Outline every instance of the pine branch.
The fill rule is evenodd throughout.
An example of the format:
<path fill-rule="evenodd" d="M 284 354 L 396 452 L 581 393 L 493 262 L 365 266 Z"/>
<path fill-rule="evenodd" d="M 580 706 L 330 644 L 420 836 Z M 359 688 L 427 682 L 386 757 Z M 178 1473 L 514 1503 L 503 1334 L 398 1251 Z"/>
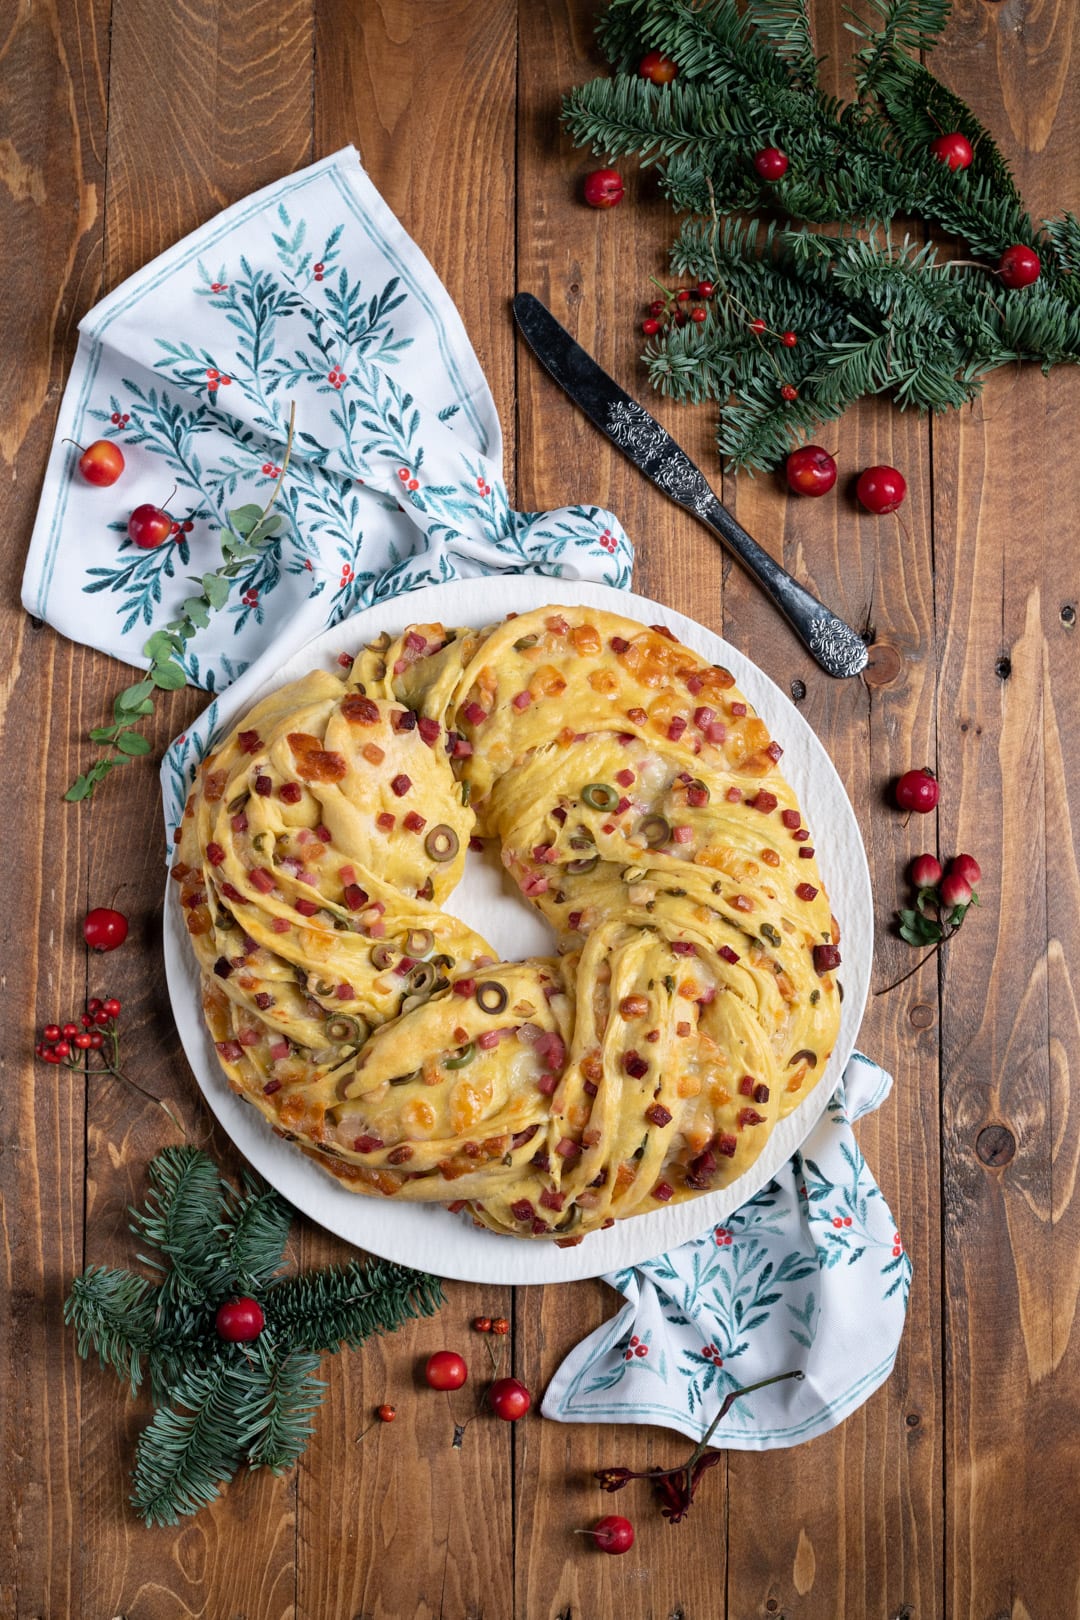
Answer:
<path fill-rule="evenodd" d="M 272 1189 L 249 1182 L 244 1196 L 230 1199 L 227 1217 L 229 1227 L 225 1249 L 229 1269 L 236 1286 L 256 1292 L 271 1281 L 281 1267 L 293 1213 L 289 1205 Z"/>
<path fill-rule="evenodd" d="M 85 1360 L 93 1349 L 103 1367 L 111 1367 L 134 1395 L 142 1381 L 144 1357 L 150 1349 L 155 1325 L 156 1299 L 152 1283 L 127 1271 L 90 1266 L 81 1276 L 75 1278 L 64 1307 L 64 1320 L 75 1328 L 78 1353 Z"/>
<path fill-rule="evenodd" d="M 861 99 L 877 92 L 879 75 L 895 61 L 900 52 L 930 51 L 946 26 L 951 8 L 950 0 L 866 0 L 866 4 L 881 17 L 881 28 L 870 31 L 857 20 L 848 21 L 844 26 L 854 35 L 865 42 L 857 54 L 856 83 Z"/>
<path fill-rule="evenodd" d="M 374 1333 L 392 1331 L 409 1319 L 433 1314 L 443 1302 L 442 1284 L 436 1277 L 374 1258 L 363 1265 L 357 1262 L 281 1280 L 268 1291 L 265 1302 L 267 1324 L 276 1336 L 286 1337 L 294 1347 L 315 1352 L 336 1349 L 342 1345 L 355 1349 Z"/>
<path fill-rule="evenodd" d="M 276 1474 L 293 1465 L 303 1453 L 314 1429 L 313 1417 L 322 1401 L 325 1385 L 317 1376 L 320 1362 L 319 1354 L 293 1350 L 287 1352 L 274 1362 L 269 1374 L 266 1395 L 266 1407 L 262 1415 L 260 1429 L 248 1451 L 246 1460 L 251 1467 L 267 1466 Z"/>
<path fill-rule="evenodd" d="M 131 1501 L 147 1525 L 177 1523 L 180 1516 L 193 1513 L 215 1498 L 222 1483 L 230 1480 L 259 1430 L 268 1395 L 266 1374 L 257 1361 L 249 1362 L 240 1350 L 208 1367 L 193 1369 L 179 1377 L 171 1393 L 172 1406 L 160 1408 L 137 1442 Z"/>
<path fill-rule="evenodd" d="M 187 1295 L 203 1298 L 219 1280 L 226 1264 L 222 1240 L 225 1187 L 212 1160 L 191 1145 L 165 1148 L 152 1159 L 149 1169 L 150 1190 L 141 1210 L 130 1210 L 130 1228 L 141 1240 L 155 1246 L 172 1265 L 165 1284 L 170 1298 Z M 161 1263 L 150 1258 L 146 1262 L 163 1270 Z"/>
<path fill-rule="evenodd" d="M 816 55 L 809 12 L 809 0 L 747 0 L 744 16 L 747 22 L 761 34 L 784 63 L 795 81 L 808 87 L 816 86 L 819 60 Z"/>

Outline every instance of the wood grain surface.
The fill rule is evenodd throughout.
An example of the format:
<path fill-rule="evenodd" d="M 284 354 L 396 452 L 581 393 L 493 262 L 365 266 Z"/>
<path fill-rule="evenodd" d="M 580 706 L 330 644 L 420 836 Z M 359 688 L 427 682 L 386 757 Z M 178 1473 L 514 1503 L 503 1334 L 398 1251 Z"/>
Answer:
<path fill-rule="evenodd" d="M 558 96 L 597 68 L 590 0 L 25 0 L 0 16 L 0 495 L 4 717 L 0 740 L 3 986 L 10 1017 L 0 1068 L 0 1620 L 175 1620 L 1070 1620 L 1080 1616 L 1080 1113 L 1070 1094 L 1080 1062 L 1080 1013 L 1070 969 L 1079 949 L 1080 573 L 1074 521 L 1080 433 L 1077 374 L 1003 373 L 972 410 L 930 422 L 866 403 L 827 433 L 843 469 L 836 499 L 795 502 L 772 477 L 725 482 L 725 497 L 751 532 L 868 636 L 873 654 L 864 681 L 830 683 L 737 567 L 585 426 L 514 338 L 507 303 L 518 287 L 536 291 L 613 374 L 644 399 L 637 326 L 672 230 L 652 178 L 629 174 L 627 202 L 609 214 L 580 206 L 580 179 L 592 164 L 558 130 Z M 832 1434 L 786 1452 L 727 1454 L 686 1523 L 670 1528 L 640 1496 L 610 1504 L 588 1478 L 601 1461 L 640 1466 L 679 1454 L 664 1431 L 547 1423 L 476 1423 L 452 1453 L 447 1406 L 417 1393 L 417 1366 L 435 1347 L 466 1346 L 475 1313 L 510 1316 L 512 1369 L 539 1393 L 567 1350 L 615 1308 L 603 1283 L 513 1290 L 451 1284 L 442 1315 L 324 1365 L 329 1387 L 312 1447 L 289 1476 L 247 1476 L 180 1529 L 145 1530 L 125 1505 L 132 1444 L 148 1409 L 76 1354 L 61 1311 L 74 1272 L 130 1259 L 125 1207 L 142 1192 L 147 1158 L 175 1136 L 161 1112 L 110 1081 L 82 1085 L 30 1061 L 34 1027 L 98 992 L 122 997 L 130 1066 L 232 1170 L 239 1159 L 208 1119 L 177 1044 L 161 973 L 157 782 L 149 764 L 116 774 L 88 807 L 60 802 L 122 672 L 25 617 L 18 582 L 77 321 L 105 291 L 221 207 L 348 141 L 450 291 L 488 375 L 504 426 L 508 477 L 522 509 L 593 499 L 618 510 L 638 547 L 637 587 L 726 634 L 792 694 L 834 758 L 858 813 L 875 879 L 878 986 L 910 966 L 910 952 L 889 930 L 907 862 L 936 831 L 889 808 L 885 785 L 904 768 L 931 763 L 941 776 L 940 846 L 980 857 L 983 901 L 954 948 L 869 1008 L 860 1044 L 896 1074 L 892 1097 L 858 1132 L 915 1264 L 908 1323 L 892 1379 Z M 1080 11 L 1063 0 L 959 0 L 934 67 L 996 132 L 1035 214 L 1080 209 Z M 874 460 L 901 466 L 909 483 L 902 523 L 859 513 L 849 475 Z M 132 939 L 115 957 L 88 960 L 77 927 L 84 908 L 115 898 L 132 919 Z M 624 1502 L 639 1531 L 630 1556 L 605 1559 L 572 1531 Z M 708 411 L 647 402 L 719 482 Z M 840 0 L 817 0 L 818 48 L 840 63 L 851 48 Z M 345 1246 L 298 1220 L 291 1258 L 308 1266 L 343 1257 Z M 187 691 L 163 703 L 152 734 L 161 747 L 201 706 Z M 356 1442 L 374 1403 L 394 1399 L 399 1419 Z"/>

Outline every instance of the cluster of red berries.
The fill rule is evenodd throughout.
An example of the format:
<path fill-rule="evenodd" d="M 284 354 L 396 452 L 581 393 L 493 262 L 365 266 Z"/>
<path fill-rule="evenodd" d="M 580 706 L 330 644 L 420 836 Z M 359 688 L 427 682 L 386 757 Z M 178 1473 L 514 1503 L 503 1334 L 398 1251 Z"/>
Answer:
<path fill-rule="evenodd" d="M 948 911 L 971 904 L 975 889 L 981 878 L 981 868 L 974 857 L 965 853 L 955 856 L 943 871 L 942 865 L 934 855 L 925 853 L 916 858 L 911 867 L 912 881 L 920 892 L 933 891 L 940 906 Z"/>
<path fill-rule="evenodd" d="M 91 1050 L 101 1050 L 104 1046 L 107 1033 L 115 1029 L 115 1022 L 121 1010 L 121 1001 L 112 997 L 103 999 L 95 997 L 87 1002 L 85 1013 L 81 1015 L 78 1023 L 68 1022 L 62 1025 L 50 1024 L 43 1027 L 34 1054 L 46 1063 L 78 1065 L 78 1053 Z"/>
<path fill-rule="evenodd" d="M 492 1333 L 496 1335 L 507 1335 L 510 1330 L 510 1325 L 507 1319 L 499 1317 L 494 1319 L 484 1316 L 479 1316 L 473 1319 L 473 1329 L 481 1333 Z"/>
<path fill-rule="evenodd" d="M 692 289 L 687 288 L 666 290 L 664 297 L 653 300 L 648 307 L 648 316 L 643 320 L 641 329 L 646 336 L 653 336 L 668 324 L 683 327 L 690 321 L 700 324 L 707 320 L 708 313 L 704 305 L 714 294 L 714 284 L 710 281 L 702 280 Z M 696 306 L 690 309 L 683 307 L 692 303 Z"/>
<path fill-rule="evenodd" d="M 419 487 L 419 482 L 411 473 L 407 467 L 402 467 L 398 469 L 398 478 L 405 488 L 411 491 L 416 491 Z"/>
<path fill-rule="evenodd" d="M 319 261 L 313 265 L 313 274 L 315 282 L 321 282 L 324 280 L 325 266 L 325 262 Z"/>
<path fill-rule="evenodd" d="M 220 372 L 214 368 L 208 368 L 205 373 L 207 380 L 208 393 L 214 394 L 220 386 L 229 386 L 232 382 L 231 376 Z"/>
<path fill-rule="evenodd" d="M 341 367 L 334 366 L 328 375 L 328 381 L 331 386 L 339 391 L 348 380 L 348 376 Z"/>
<path fill-rule="evenodd" d="M 210 285 L 210 291 L 213 293 L 218 293 L 227 290 L 228 284 L 220 282 L 212 282 Z"/>

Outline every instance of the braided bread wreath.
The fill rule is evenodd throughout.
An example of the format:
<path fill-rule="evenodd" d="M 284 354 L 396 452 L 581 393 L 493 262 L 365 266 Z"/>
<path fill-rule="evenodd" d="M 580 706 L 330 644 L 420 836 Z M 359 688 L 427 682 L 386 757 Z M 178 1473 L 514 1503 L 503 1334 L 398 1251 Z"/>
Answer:
<path fill-rule="evenodd" d="M 463 1207 L 492 1232 L 568 1245 L 617 1220 L 724 1188 L 748 1170 L 773 1131 L 821 1079 L 839 1027 L 839 931 L 818 873 L 811 834 L 778 765 L 782 752 L 725 671 L 690 651 L 665 630 L 590 607 L 545 606 L 479 631 L 419 623 L 359 651 L 350 669 L 316 670 L 256 703 L 203 762 L 185 808 L 172 875 L 201 974 L 203 1012 L 230 1086 L 347 1188 L 369 1196 Z M 461 876 L 467 848 L 475 838 L 498 840 L 505 869 L 554 930 L 559 954 L 500 963 L 483 938 L 443 908 Z"/>

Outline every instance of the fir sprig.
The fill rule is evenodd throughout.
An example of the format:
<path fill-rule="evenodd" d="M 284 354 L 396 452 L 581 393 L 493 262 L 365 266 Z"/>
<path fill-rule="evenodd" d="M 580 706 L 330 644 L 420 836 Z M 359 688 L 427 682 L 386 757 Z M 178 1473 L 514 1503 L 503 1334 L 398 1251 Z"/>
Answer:
<path fill-rule="evenodd" d="M 209 1156 L 189 1146 L 159 1152 L 149 1167 L 150 1190 L 141 1209 L 131 1211 L 131 1230 L 156 1256 L 139 1255 L 155 1276 L 93 1266 L 74 1279 L 64 1310 L 82 1357 L 95 1353 L 135 1393 L 147 1377 L 157 1411 L 137 1442 L 132 1502 L 147 1524 L 171 1524 L 210 1501 L 242 1464 L 279 1471 L 294 1464 L 310 1438 L 323 1387 L 317 1375 L 321 1352 L 358 1347 L 374 1333 L 391 1332 L 411 1318 L 435 1313 L 443 1301 L 440 1280 L 379 1259 L 298 1275 L 280 1274 L 293 1211 L 276 1192 L 250 1177 L 238 1188 L 223 1179 Z M 215 1314 L 224 1300 L 256 1294 L 266 1321 L 257 1339 L 245 1344 L 225 1342 L 215 1330 Z"/>
<path fill-rule="evenodd" d="M 969 108 L 909 53 L 931 50 L 948 21 L 949 0 L 870 0 L 871 21 L 847 24 L 860 42 L 853 64 L 856 98 L 846 104 L 823 93 L 805 0 L 710 0 L 612 0 L 597 29 L 615 73 L 573 90 L 564 101 L 563 120 L 576 142 L 612 157 L 633 154 L 658 169 L 661 188 L 678 211 L 689 214 L 670 253 L 674 272 L 714 284 L 707 320 L 682 326 L 668 321 L 643 355 L 653 385 L 678 399 L 714 398 L 723 408 L 717 443 L 732 467 L 774 467 L 801 438 L 866 394 L 886 394 L 902 408 L 941 411 L 972 401 L 993 369 L 1024 359 L 1048 367 L 1080 361 L 1080 229 L 1072 215 L 1034 225 L 999 148 Z M 1013 243 L 1036 248 L 1043 266 L 1035 284 L 1009 291 L 994 273 L 997 259 Z M 897 219 L 920 219 L 967 244 L 961 259 L 890 237 Z M 974 152 L 968 170 L 953 170 L 930 150 L 937 134 L 964 133 Z M 638 75 L 638 60 L 653 48 L 678 63 L 678 77 L 664 87 Z M 750 159 L 769 144 L 779 146 L 790 160 L 780 181 L 762 181 Z M 770 333 L 797 332 L 794 349 L 750 338 L 752 317 L 761 317 Z M 779 216 L 771 226 L 732 218 L 746 212 Z M 783 385 L 796 389 L 796 400 L 781 398 Z"/>
<path fill-rule="evenodd" d="M 220 567 L 192 579 L 198 589 L 185 599 L 177 616 L 150 636 L 142 650 L 150 662 L 144 677 L 123 690 L 114 700 L 112 723 L 90 729 L 90 741 L 110 746 L 112 752 L 99 756 L 70 786 L 64 796 L 71 803 L 90 798 L 98 784 L 118 765 L 149 753 L 152 745 L 144 735 L 133 728 L 136 721 L 153 713 L 156 692 L 181 689 L 188 681 L 181 660 L 188 642 L 210 623 L 210 613 L 222 610 L 229 599 L 231 584 L 265 543 L 281 530 L 284 520 L 270 512 L 285 479 L 291 457 L 295 423 L 295 404 L 290 409 L 289 425 L 280 471 L 271 496 L 263 508 L 251 503 L 227 511 L 219 539 L 225 560 Z"/>

